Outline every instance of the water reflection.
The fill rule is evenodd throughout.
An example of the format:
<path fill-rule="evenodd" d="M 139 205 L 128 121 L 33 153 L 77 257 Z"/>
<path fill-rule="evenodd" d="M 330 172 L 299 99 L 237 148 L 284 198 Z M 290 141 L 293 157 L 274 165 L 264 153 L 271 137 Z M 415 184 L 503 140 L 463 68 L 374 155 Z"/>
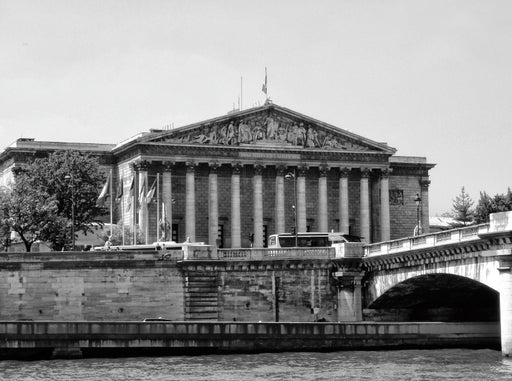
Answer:
<path fill-rule="evenodd" d="M 512 379 L 512 359 L 502 358 L 500 351 L 448 349 L 441 350 L 365 351 L 355 351 L 323 353 L 293 353 L 242 355 L 218 355 L 97 359 L 36 361 L 31 362 L 11 361 L 0 361 L 0 380 L 176 380 L 220 380 L 224 381 L 253 380 L 373 380 L 508 380 Z"/>

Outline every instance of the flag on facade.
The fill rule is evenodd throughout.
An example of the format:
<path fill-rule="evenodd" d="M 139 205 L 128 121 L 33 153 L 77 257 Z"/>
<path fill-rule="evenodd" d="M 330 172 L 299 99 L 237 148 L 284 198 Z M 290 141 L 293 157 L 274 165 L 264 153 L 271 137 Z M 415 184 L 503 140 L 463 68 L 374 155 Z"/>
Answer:
<path fill-rule="evenodd" d="M 109 192 L 110 186 L 109 188 L 110 182 L 110 175 L 109 175 L 106 180 L 106 181 L 98 198 L 96 204 L 99 206 L 104 206 L 106 199 L 110 196 Z"/>
<path fill-rule="evenodd" d="M 265 66 L 265 78 L 264 83 L 262 87 L 262 91 L 267 95 L 267 69 Z"/>
<path fill-rule="evenodd" d="M 148 205 L 151 201 L 155 193 L 156 189 L 156 179 L 153 183 L 146 196 L 146 202 Z"/>
<path fill-rule="evenodd" d="M 132 178 L 131 185 L 130 185 L 127 209 L 129 211 L 131 208 L 133 200 L 134 194 L 134 182 L 135 178 Z"/>
<path fill-rule="evenodd" d="M 121 201 L 121 200 L 123 196 L 123 190 L 124 180 L 125 179 L 121 178 L 117 188 L 116 196 L 116 200 L 117 202 Z"/>

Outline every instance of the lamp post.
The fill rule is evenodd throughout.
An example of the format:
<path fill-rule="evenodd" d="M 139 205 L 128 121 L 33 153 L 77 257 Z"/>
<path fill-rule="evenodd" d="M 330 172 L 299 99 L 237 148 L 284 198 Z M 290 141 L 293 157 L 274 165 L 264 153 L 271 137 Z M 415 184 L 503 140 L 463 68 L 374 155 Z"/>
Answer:
<path fill-rule="evenodd" d="M 72 239 L 72 251 L 74 251 L 75 247 L 75 230 L 74 225 L 75 221 L 74 210 L 75 205 L 74 200 L 74 187 L 73 176 L 71 175 L 65 175 L 65 180 L 69 181 L 71 193 L 71 215 L 72 223 L 71 227 Z"/>
<path fill-rule="evenodd" d="M 294 227 L 295 243 L 295 247 L 298 247 L 298 242 L 297 221 L 297 199 L 296 178 L 296 174 L 295 170 L 292 172 L 288 172 L 284 177 L 288 180 L 293 180 L 294 190 L 294 205 L 292 205 L 292 207 L 294 214 Z"/>
<path fill-rule="evenodd" d="M 421 197 L 420 197 L 419 193 L 417 193 L 414 199 L 415 203 L 416 203 L 417 215 L 417 225 L 414 232 L 414 235 L 421 235 L 422 233 L 421 223 L 420 216 Z"/>

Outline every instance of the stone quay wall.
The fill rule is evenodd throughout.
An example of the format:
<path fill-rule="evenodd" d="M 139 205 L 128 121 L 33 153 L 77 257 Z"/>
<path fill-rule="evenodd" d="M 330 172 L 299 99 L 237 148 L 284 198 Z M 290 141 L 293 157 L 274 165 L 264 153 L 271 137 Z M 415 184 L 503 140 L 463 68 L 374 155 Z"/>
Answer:
<path fill-rule="evenodd" d="M 0 358 L 69 357 L 116 355 L 144 355 L 149 353 L 170 354 L 201 353 L 240 353 L 298 351 L 303 350 L 314 351 L 366 349 L 378 349 L 461 347 L 499 348 L 499 323 L 434 323 L 430 322 L 400 323 L 367 322 L 349 323 L 273 323 L 185 322 L 10 322 L 0 321 Z"/>
<path fill-rule="evenodd" d="M 4 253 L 0 255 L 0 320 L 10 320 L 121 321 L 163 317 L 171 320 L 184 321 L 188 320 L 275 321 L 277 312 L 279 321 L 311 321 L 320 318 L 336 322 L 336 289 L 331 274 L 329 259 L 294 259 L 248 261 L 196 260 L 182 261 L 184 255 L 176 256 L 155 251 L 149 252 L 112 252 L 101 252 Z"/>

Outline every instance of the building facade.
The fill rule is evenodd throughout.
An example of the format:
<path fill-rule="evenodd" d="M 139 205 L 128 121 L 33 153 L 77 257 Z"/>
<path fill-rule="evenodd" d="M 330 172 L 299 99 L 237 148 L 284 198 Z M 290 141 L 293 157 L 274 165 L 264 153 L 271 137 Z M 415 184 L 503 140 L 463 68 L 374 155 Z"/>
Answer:
<path fill-rule="evenodd" d="M 429 171 L 434 165 L 428 164 L 425 158 L 395 156 L 395 149 L 272 103 L 268 102 L 263 106 L 245 110 L 171 130 L 152 130 L 117 145 L 40 143 L 29 139 L 20 140 L 0 154 L 1 182 L 6 185 L 13 169 L 35 155 L 43 155 L 58 149 L 74 149 L 97 154 L 106 173 L 112 173 L 113 187 L 121 195 L 114 208 L 114 222 L 139 228 L 148 243 L 158 240 L 199 241 L 225 248 L 265 247 L 269 234 L 294 231 L 339 231 L 360 236 L 367 242 L 383 241 L 412 235 L 419 220 L 424 232 L 428 232 L 429 213 L 428 208 Z"/>

